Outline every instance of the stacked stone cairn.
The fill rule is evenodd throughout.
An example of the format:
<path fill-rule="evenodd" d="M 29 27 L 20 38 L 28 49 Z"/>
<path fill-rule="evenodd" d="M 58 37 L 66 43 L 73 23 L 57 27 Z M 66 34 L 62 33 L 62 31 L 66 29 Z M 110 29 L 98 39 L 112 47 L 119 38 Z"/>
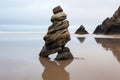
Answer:
<path fill-rule="evenodd" d="M 73 59 L 73 55 L 71 53 L 69 48 L 64 46 L 66 45 L 66 43 L 71 40 L 70 38 L 70 34 L 68 30 L 69 25 L 69 21 L 65 19 L 67 18 L 67 16 L 63 11 L 63 9 L 59 6 L 58 6 L 54 8 L 53 11 L 54 14 L 51 18 L 52 25 L 50 26 L 49 26 L 47 34 L 44 36 L 45 45 L 43 47 L 39 55 L 41 57 L 49 57 L 49 55 L 54 53 L 58 52 L 58 54 L 55 59 L 58 60 Z"/>

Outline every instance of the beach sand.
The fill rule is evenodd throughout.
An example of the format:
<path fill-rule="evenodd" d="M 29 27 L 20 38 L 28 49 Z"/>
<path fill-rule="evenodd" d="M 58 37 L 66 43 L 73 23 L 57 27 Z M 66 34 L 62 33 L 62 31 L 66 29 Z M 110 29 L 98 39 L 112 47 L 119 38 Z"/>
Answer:
<path fill-rule="evenodd" d="M 45 34 L 41 33 L 0 33 L 0 80 L 120 80 L 120 36 L 114 35 L 105 36 L 101 35 L 95 35 L 91 34 L 87 35 L 77 35 L 71 34 L 71 41 L 67 43 L 67 45 L 70 49 L 75 59 L 71 60 L 66 60 L 58 61 L 54 60 L 57 54 L 49 55 L 50 59 L 39 58 L 39 53 L 41 50 L 44 44 L 43 37 Z"/>

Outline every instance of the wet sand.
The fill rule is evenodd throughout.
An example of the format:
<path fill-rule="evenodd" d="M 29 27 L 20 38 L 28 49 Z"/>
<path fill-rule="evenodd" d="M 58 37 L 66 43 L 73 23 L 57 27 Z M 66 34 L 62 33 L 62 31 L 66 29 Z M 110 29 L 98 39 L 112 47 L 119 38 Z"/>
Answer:
<path fill-rule="evenodd" d="M 73 60 L 57 61 L 54 60 L 56 54 L 50 55 L 50 59 L 39 58 L 39 53 L 41 49 L 44 44 L 43 38 L 44 34 L 36 33 L 11 33 L 13 34 L 5 33 L 0 33 L 0 80 L 81 80 L 120 80 L 120 75 L 119 77 L 120 71 L 120 36 L 112 35 L 107 36 L 97 35 L 73 35 L 72 33 L 71 40 L 67 45 L 70 49 L 74 57 L 78 59 Z"/>

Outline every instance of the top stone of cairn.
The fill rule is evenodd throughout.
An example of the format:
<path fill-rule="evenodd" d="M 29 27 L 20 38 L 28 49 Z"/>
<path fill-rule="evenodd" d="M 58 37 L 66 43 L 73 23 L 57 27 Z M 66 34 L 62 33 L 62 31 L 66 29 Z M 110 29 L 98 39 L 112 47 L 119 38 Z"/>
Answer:
<path fill-rule="evenodd" d="M 59 6 L 58 6 L 54 8 L 53 11 L 54 14 L 61 12 L 63 12 L 63 9 Z"/>

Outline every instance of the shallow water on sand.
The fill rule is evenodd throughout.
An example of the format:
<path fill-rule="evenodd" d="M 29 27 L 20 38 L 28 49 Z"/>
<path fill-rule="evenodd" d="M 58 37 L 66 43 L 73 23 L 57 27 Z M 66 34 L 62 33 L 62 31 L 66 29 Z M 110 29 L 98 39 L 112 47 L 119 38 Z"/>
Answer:
<path fill-rule="evenodd" d="M 34 33 L 0 33 L 0 80 L 81 80 L 120 80 L 120 75 L 119 77 L 120 71 L 120 36 L 112 35 L 107 36 L 97 35 L 73 35 L 72 33 L 71 40 L 67 45 L 70 49 L 72 53 L 75 58 L 74 60 L 56 61 L 54 59 L 56 55 L 57 54 L 50 55 L 50 59 L 43 59 L 38 56 L 41 49 L 44 44 L 43 37 L 46 34 Z"/>

